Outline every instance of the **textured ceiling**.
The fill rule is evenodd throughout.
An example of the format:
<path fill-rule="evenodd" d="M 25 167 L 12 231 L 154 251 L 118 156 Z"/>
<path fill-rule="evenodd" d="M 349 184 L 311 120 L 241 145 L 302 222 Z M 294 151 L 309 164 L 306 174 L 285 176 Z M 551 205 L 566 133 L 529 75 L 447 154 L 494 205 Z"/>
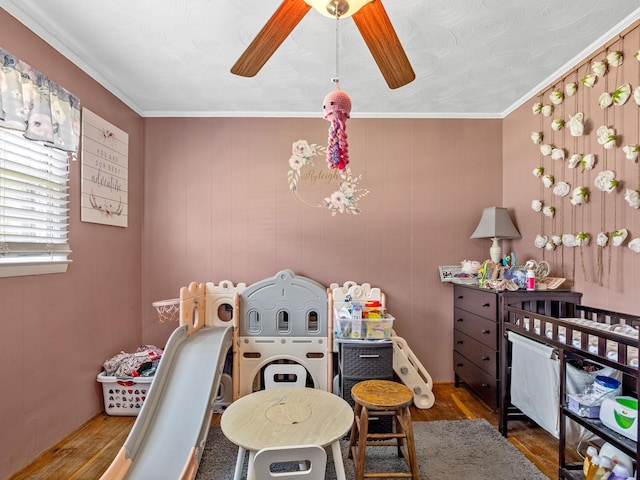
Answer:
<path fill-rule="evenodd" d="M 322 16 L 312 9 L 257 75 L 250 79 L 230 74 L 230 68 L 282 0 L 0 0 L 0 5 L 143 116 L 273 116 L 314 117 L 321 113 L 323 97 L 334 88 L 331 78 L 336 76 L 336 21 Z M 339 86 L 353 98 L 353 117 L 449 117 L 500 118 L 640 17 L 639 0 L 383 0 L 386 9 L 416 73 L 416 81 L 393 91 L 388 88 L 351 18 L 339 21 Z"/>

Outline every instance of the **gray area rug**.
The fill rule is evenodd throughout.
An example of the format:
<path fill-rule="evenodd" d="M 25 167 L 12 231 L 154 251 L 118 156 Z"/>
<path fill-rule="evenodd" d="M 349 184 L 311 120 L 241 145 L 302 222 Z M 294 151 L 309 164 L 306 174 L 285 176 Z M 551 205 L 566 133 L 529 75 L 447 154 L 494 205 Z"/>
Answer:
<path fill-rule="evenodd" d="M 531 462 L 503 437 L 485 419 L 471 420 L 414 422 L 413 427 L 421 479 L 428 480 L 458 479 L 473 480 L 548 480 Z M 238 448 L 225 438 L 219 427 L 211 427 L 196 480 L 231 480 L 233 476 Z M 406 466 L 403 460 L 398 458 L 395 447 L 367 447 L 367 465 L 373 468 L 376 461 L 386 471 L 406 471 Z M 348 441 L 343 439 L 341 443 L 346 474 L 347 479 L 355 479 L 353 460 L 347 458 Z M 330 448 L 327 448 L 327 466 L 326 479 L 335 480 L 335 472 Z M 246 464 L 242 479 L 246 479 Z"/>

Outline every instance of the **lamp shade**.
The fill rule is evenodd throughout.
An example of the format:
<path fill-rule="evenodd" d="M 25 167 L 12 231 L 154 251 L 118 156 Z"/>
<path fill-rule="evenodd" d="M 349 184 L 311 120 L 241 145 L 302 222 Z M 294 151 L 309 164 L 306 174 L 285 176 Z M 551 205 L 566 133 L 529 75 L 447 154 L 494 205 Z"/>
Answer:
<path fill-rule="evenodd" d="M 500 207 L 489 207 L 484 209 L 482 216 L 479 223 L 470 238 L 472 239 L 479 238 L 487 238 L 512 239 L 521 238 L 520 234 L 514 225 L 506 208 Z"/>
<path fill-rule="evenodd" d="M 308 5 L 315 9 L 323 15 L 331 18 L 342 17 L 347 17 L 352 15 L 365 5 L 365 4 L 373 0 L 304 0 Z"/>

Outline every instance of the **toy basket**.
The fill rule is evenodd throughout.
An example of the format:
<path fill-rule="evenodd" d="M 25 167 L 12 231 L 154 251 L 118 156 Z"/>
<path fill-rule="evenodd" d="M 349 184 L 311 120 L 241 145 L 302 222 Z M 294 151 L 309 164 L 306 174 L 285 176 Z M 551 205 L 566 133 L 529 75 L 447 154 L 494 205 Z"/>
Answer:
<path fill-rule="evenodd" d="M 159 317 L 159 321 L 162 323 L 169 321 L 179 321 L 180 303 L 180 298 L 171 299 L 158 301 L 152 303 L 152 305 L 156 310 Z"/>
<path fill-rule="evenodd" d="M 137 416 L 145 401 L 150 387 L 154 377 L 129 377 L 123 378 L 119 377 L 107 376 L 103 370 L 98 376 L 96 380 L 102 384 L 105 408 L 105 412 L 109 415 L 116 416 Z"/>

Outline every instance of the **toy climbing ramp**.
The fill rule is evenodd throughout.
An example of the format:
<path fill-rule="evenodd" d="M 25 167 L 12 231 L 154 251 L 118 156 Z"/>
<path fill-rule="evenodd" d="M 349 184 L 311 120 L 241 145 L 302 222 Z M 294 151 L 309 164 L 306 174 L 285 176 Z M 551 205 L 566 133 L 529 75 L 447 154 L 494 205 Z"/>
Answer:
<path fill-rule="evenodd" d="M 419 360 L 415 356 L 404 339 L 395 335 L 392 336 L 393 346 L 393 369 L 402 382 L 412 390 L 414 395 L 414 404 L 417 408 L 424 409 L 431 408 L 435 402 L 435 398 L 432 392 L 433 383 L 431 377 Z"/>
<path fill-rule="evenodd" d="M 189 299 L 189 292 L 181 292 L 181 325 L 172 334 L 167 344 L 147 397 L 130 433 L 122 448 L 102 478 L 103 480 L 122 479 L 156 479 L 187 480 L 195 477 L 208 432 L 227 352 L 232 347 L 233 335 L 232 326 L 204 326 L 204 297 L 194 291 Z M 189 301 L 192 308 L 183 308 Z"/>

